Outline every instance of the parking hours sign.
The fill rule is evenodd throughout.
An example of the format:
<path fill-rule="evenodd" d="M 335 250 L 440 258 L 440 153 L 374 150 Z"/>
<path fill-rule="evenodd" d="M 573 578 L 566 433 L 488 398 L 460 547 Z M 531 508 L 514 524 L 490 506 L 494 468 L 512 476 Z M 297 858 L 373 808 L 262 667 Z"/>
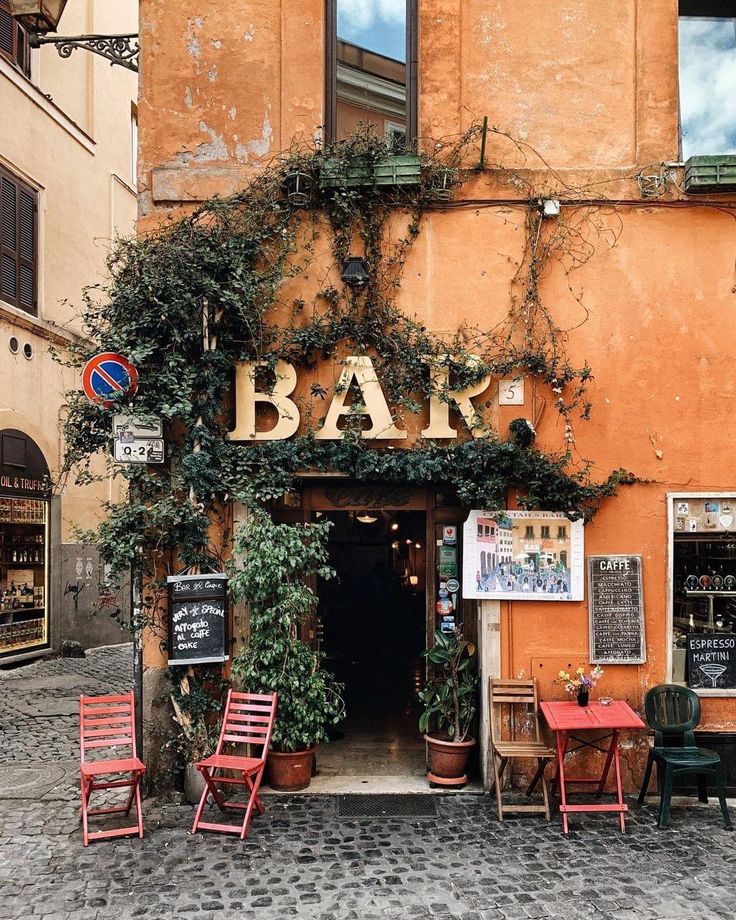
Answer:
<path fill-rule="evenodd" d="M 164 463 L 164 439 L 136 439 L 127 443 L 115 438 L 114 445 L 114 457 L 117 462 L 126 463 L 160 464 Z"/>

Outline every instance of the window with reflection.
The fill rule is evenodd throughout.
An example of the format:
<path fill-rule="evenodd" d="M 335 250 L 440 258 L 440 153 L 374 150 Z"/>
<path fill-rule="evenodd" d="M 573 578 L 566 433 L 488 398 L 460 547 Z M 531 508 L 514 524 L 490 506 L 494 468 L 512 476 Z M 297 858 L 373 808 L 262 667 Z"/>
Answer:
<path fill-rule="evenodd" d="M 679 0 L 679 43 L 680 125 L 683 158 L 701 155 L 736 154 L 736 5 L 730 0 Z"/>
<path fill-rule="evenodd" d="M 397 152 L 404 150 L 415 136 L 414 121 L 415 56 L 411 50 L 414 44 L 416 0 L 328 0 L 328 141 L 344 139 L 370 126 L 376 135 L 384 138 L 391 149 Z"/>

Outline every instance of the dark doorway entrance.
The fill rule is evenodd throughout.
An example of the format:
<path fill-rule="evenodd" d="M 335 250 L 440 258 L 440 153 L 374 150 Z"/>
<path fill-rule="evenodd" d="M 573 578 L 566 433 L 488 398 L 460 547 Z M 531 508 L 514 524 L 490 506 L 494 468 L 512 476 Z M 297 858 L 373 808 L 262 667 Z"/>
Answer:
<path fill-rule="evenodd" d="M 365 511 L 333 511 L 317 513 L 333 522 L 330 539 L 330 561 L 338 577 L 319 584 L 318 640 L 327 666 L 345 686 L 346 720 L 340 725 L 331 744 L 320 747 L 317 769 L 322 776 L 423 776 L 425 772 L 425 746 L 418 729 L 419 706 L 416 694 L 424 679 L 425 663 L 422 653 L 426 634 L 426 515 L 424 511 L 390 511 L 373 509 Z"/>

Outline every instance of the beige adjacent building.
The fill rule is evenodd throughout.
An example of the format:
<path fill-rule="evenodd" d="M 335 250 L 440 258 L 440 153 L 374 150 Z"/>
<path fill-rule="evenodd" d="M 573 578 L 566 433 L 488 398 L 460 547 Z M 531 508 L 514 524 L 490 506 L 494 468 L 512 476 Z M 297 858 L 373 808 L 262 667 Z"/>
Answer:
<path fill-rule="evenodd" d="M 91 527 L 100 517 L 104 500 L 114 496 L 112 483 L 81 489 L 68 483 L 62 491 L 57 480 L 63 454 L 61 424 L 65 411 L 65 392 L 79 385 L 74 373 L 55 362 L 48 349 L 83 333 L 77 314 L 84 287 L 104 280 L 106 256 L 113 238 L 133 232 L 136 212 L 135 164 L 137 75 L 81 49 L 63 60 L 52 45 L 34 51 L 11 16 L 8 0 L 0 0 L 0 222 L 2 226 L 0 269 L 0 664 L 56 649 L 63 638 L 74 638 L 89 646 L 120 639 L 120 630 L 101 608 L 101 575 L 97 553 L 78 542 L 77 529 Z M 69 0 L 59 28 L 60 35 L 137 32 L 137 0 Z"/>

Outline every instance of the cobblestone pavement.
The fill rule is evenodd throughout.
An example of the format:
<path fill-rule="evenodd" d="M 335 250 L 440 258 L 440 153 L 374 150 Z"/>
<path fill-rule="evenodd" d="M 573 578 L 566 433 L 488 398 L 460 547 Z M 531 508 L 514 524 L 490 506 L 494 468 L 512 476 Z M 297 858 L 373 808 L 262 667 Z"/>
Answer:
<path fill-rule="evenodd" d="M 294 917 L 321 920 L 452 920 L 520 920 L 538 918 L 584 920 L 698 920 L 733 917 L 736 900 L 736 836 L 723 831 L 715 805 L 675 809 L 667 832 L 656 831 L 653 804 L 640 808 L 632 802 L 626 835 L 621 835 L 615 818 L 603 815 L 574 816 L 571 838 L 562 838 L 558 818 L 549 825 L 537 816 L 515 817 L 499 825 L 491 799 L 480 796 L 437 797 L 437 816 L 424 818 L 340 818 L 337 799 L 330 796 L 267 797 L 267 814 L 255 817 L 248 840 L 212 834 L 189 835 L 193 811 L 189 806 L 146 803 L 146 837 L 98 842 L 82 848 L 76 800 L 69 800 L 70 776 L 42 800 L 30 793 L 0 796 L 0 918 L 68 918 L 90 920 L 113 918 L 234 918 L 272 920 Z M 34 766 L 40 765 L 48 712 L 26 681 L 75 678 L 60 698 L 70 698 L 78 686 L 100 692 L 97 682 L 119 690 L 127 681 L 127 655 L 107 650 L 80 662 L 48 662 L 10 675 L 0 672 L 3 728 L 14 740 L 1 739 L 4 759 L 17 741 Z M 53 726 L 59 758 L 75 752 L 76 714 Z M 25 711 L 30 700 L 42 712 L 34 717 Z M 13 722 L 19 711 L 26 737 Z M 50 688 L 44 696 L 49 704 L 58 698 Z"/>

